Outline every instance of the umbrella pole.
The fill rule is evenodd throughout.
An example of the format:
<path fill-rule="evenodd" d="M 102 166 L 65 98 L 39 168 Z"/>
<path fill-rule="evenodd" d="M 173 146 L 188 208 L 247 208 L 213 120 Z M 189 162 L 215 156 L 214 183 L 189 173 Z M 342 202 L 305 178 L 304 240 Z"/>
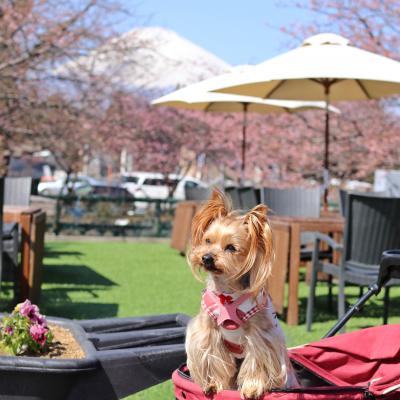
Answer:
<path fill-rule="evenodd" d="M 329 120 L 330 116 L 329 109 L 329 95 L 330 87 L 329 83 L 325 85 L 325 142 L 324 156 L 323 171 L 323 181 L 324 193 L 323 206 L 325 211 L 329 210 L 328 209 L 328 202 L 329 180 L 329 148 L 330 136 L 329 125 L 330 127 Z"/>
<path fill-rule="evenodd" d="M 242 136 L 242 157 L 241 170 L 240 185 L 243 186 L 245 181 L 245 177 L 246 157 L 246 139 L 247 119 L 247 115 L 248 103 L 242 103 L 243 107 L 243 115 Z"/>

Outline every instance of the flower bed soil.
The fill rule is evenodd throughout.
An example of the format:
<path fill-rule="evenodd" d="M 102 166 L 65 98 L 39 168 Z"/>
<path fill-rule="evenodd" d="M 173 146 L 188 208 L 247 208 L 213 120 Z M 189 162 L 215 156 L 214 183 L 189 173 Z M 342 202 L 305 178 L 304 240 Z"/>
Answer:
<path fill-rule="evenodd" d="M 52 324 L 48 324 L 49 327 L 54 336 L 52 344 L 49 346 L 49 350 L 45 353 L 41 354 L 24 354 L 24 356 L 44 358 L 59 359 L 81 359 L 85 357 L 85 353 L 70 331 L 67 329 L 58 325 Z M 1 349 L 0 351 L 0 355 L 13 356 L 13 355 Z"/>

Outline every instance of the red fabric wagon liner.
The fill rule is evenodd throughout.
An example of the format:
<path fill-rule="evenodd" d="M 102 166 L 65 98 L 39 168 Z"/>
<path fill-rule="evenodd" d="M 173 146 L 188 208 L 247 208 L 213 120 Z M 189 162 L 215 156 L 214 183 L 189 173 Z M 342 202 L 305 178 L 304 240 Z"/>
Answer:
<path fill-rule="evenodd" d="M 351 400 L 371 399 L 400 400 L 400 325 L 387 325 L 379 327 L 369 328 L 329 338 L 290 350 L 290 356 L 294 363 L 301 366 L 326 382 L 326 386 L 314 387 L 302 387 L 298 389 L 266 393 L 261 400 Z M 240 392 L 227 390 L 207 397 L 201 390 L 189 377 L 184 368 L 175 371 L 172 377 L 175 395 L 178 400 L 240 400 Z"/>

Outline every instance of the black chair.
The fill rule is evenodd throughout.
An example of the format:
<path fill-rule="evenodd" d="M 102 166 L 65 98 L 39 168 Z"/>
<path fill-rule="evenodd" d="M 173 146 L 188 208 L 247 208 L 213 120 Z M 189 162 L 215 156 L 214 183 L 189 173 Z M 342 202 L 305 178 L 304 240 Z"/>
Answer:
<path fill-rule="evenodd" d="M 4 205 L 28 206 L 30 203 L 30 197 L 32 182 L 32 177 L 6 177 L 4 183 Z"/>
<path fill-rule="evenodd" d="M 312 217 L 317 218 L 320 216 L 321 204 L 321 188 L 317 186 L 308 188 L 304 187 L 298 187 L 286 189 L 266 188 L 261 189 L 261 201 L 267 205 L 272 215 L 299 217 Z M 312 257 L 312 250 L 305 247 L 314 242 L 315 236 L 313 232 L 302 232 L 301 237 L 301 243 L 302 247 L 300 256 L 302 261 L 310 261 Z M 322 256 L 331 257 L 331 251 L 326 251 L 320 254 Z"/>
<path fill-rule="evenodd" d="M 261 203 L 260 202 L 260 190 L 256 188 L 252 187 L 239 187 L 238 190 L 241 207 L 239 207 L 243 210 L 249 210 Z"/>
<path fill-rule="evenodd" d="M 345 215 L 345 209 L 346 197 L 348 193 L 349 192 L 343 189 L 339 189 L 339 211 L 341 216 L 344 217 Z"/>
<path fill-rule="evenodd" d="M 232 204 L 233 209 L 240 209 L 242 208 L 239 194 L 239 188 L 237 187 L 232 187 L 234 186 L 230 187 L 226 187 L 225 189 L 225 193 L 230 197 Z"/>
<path fill-rule="evenodd" d="M 17 298 L 18 294 L 18 276 L 19 272 L 18 265 L 18 255 L 19 243 L 18 239 L 19 237 L 18 224 L 14 223 L 3 223 L 3 203 L 5 195 L 4 190 L 4 178 L 0 178 L 0 281 L 10 281 L 14 283 L 14 297 Z"/>
<path fill-rule="evenodd" d="M 212 189 L 208 187 L 203 187 L 197 186 L 199 187 L 185 187 L 185 199 L 188 200 L 200 201 L 207 200 L 210 198 Z"/>
<path fill-rule="evenodd" d="M 271 211 L 277 215 L 300 217 L 320 217 L 321 201 L 321 188 L 317 186 L 308 188 L 304 187 L 298 187 L 286 189 L 264 188 L 261 191 L 261 201 L 267 205 Z"/>
<path fill-rule="evenodd" d="M 340 189 L 339 192 L 339 210 L 342 217 L 345 217 L 346 198 L 348 194 L 348 193 L 359 194 L 365 194 L 367 193 L 365 192 L 348 191 L 344 189 Z M 368 192 L 367 194 L 371 194 L 375 197 L 399 197 L 392 194 L 386 191 L 377 191 L 373 192 Z"/>
<path fill-rule="evenodd" d="M 386 184 L 387 186 L 386 191 L 390 196 L 395 197 L 400 197 L 400 173 L 399 171 L 391 170 L 392 171 L 388 171 L 386 178 L 387 183 Z"/>
<path fill-rule="evenodd" d="M 260 197 L 260 189 L 255 188 L 250 186 L 244 187 L 225 187 L 225 193 L 231 198 L 233 209 L 245 210 L 245 211 L 249 210 L 257 205 L 261 203 Z"/>
<path fill-rule="evenodd" d="M 345 285 L 349 283 L 362 287 L 368 286 L 376 281 L 379 269 L 380 258 L 383 251 L 391 249 L 400 248 L 400 198 L 384 197 L 375 195 L 347 193 L 345 200 L 345 227 L 343 244 L 336 243 L 330 236 L 317 233 L 314 248 L 312 262 L 312 273 L 307 308 L 306 325 L 308 332 L 311 328 L 314 309 L 315 291 L 317 282 L 318 272 L 324 272 L 338 279 L 339 288 L 338 307 L 338 313 L 339 317 L 343 316 L 345 311 Z M 327 262 L 322 262 L 319 255 L 320 241 L 326 242 L 334 250 L 342 251 L 341 264 L 337 265 Z M 400 280 L 392 280 L 385 286 L 383 321 L 387 324 L 389 304 L 389 286 L 400 284 Z"/>

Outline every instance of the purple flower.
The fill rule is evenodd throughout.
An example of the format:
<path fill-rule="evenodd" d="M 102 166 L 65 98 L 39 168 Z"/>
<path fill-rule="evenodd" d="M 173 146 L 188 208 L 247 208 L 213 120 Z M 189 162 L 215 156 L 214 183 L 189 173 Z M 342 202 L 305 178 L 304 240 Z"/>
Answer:
<path fill-rule="evenodd" d="M 35 324 L 30 327 L 30 335 L 35 342 L 39 344 L 43 347 L 45 344 L 47 339 L 47 335 L 48 329 L 40 325 L 36 324 Z"/>
<path fill-rule="evenodd" d="M 9 326 L 6 326 L 4 329 L 4 333 L 11 336 L 12 334 L 13 336 L 14 329 L 13 331 L 13 327 Z"/>
<path fill-rule="evenodd" d="M 37 313 L 35 317 L 36 319 L 36 321 L 32 320 L 34 322 L 35 322 L 40 325 L 46 328 L 47 328 L 47 322 L 45 316 L 41 314 Z"/>
<path fill-rule="evenodd" d="M 31 300 L 26 299 L 25 302 L 20 305 L 19 309 L 19 313 L 22 315 L 27 317 L 32 320 L 33 319 L 37 320 L 36 319 L 36 317 L 39 312 L 39 310 L 37 306 L 32 304 L 30 301 Z"/>
<path fill-rule="evenodd" d="M 20 313 L 22 315 L 30 319 L 31 323 L 37 323 L 46 327 L 47 325 L 45 317 L 39 313 L 39 308 L 35 305 L 30 302 L 31 301 L 27 299 L 24 303 L 22 303 L 17 306 L 16 311 Z"/>

